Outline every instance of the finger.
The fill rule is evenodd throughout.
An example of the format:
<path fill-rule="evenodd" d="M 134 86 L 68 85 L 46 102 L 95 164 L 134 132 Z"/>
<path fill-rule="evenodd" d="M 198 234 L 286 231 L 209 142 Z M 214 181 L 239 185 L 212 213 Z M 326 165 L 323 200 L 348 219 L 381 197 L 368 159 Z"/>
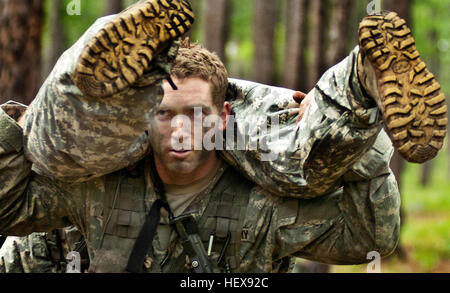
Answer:
<path fill-rule="evenodd" d="M 300 104 L 306 96 L 306 94 L 302 92 L 298 91 L 293 94 L 293 98 L 296 102 Z"/>
<path fill-rule="evenodd" d="M 312 96 L 308 96 L 310 97 L 305 98 L 301 104 L 300 104 L 299 108 L 299 112 L 297 122 L 297 124 L 303 119 L 304 115 L 306 112 L 311 102 Z"/>

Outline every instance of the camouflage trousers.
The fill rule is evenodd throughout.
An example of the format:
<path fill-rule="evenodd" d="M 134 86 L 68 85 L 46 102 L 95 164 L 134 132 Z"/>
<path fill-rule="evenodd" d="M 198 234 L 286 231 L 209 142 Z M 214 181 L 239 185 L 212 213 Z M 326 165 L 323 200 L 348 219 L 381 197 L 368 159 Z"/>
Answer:
<path fill-rule="evenodd" d="M 392 144 L 384 131 L 381 116 L 375 102 L 364 91 L 357 75 L 357 59 L 359 51 L 357 46 L 345 60 L 328 70 L 309 94 L 313 98 L 301 122 L 296 124 L 297 112 L 293 107 L 292 90 L 273 87 L 245 81 L 230 79 L 227 97 L 231 104 L 234 117 L 235 127 L 228 127 L 235 135 L 225 137 L 225 147 L 220 152 L 227 162 L 234 166 L 266 190 L 278 195 L 301 198 L 312 198 L 326 193 L 338 187 L 342 178 L 355 176 L 361 179 L 370 179 L 377 173 L 390 171 L 379 169 L 389 161 L 393 151 Z M 175 41 L 168 50 L 157 57 L 154 70 L 146 76 L 144 82 L 110 98 L 96 99 L 85 97 L 74 84 L 72 75 L 81 51 L 93 35 L 114 16 L 98 20 L 73 47 L 63 54 L 27 112 L 25 127 L 25 152 L 28 159 L 32 161 L 34 172 L 68 182 L 78 182 L 105 175 L 134 164 L 148 155 L 150 151 L 148 126 L 152 115 L 164 96 L 160 82 L 170 73 L 170 61 L 175 57 L 178 45 Z"/>

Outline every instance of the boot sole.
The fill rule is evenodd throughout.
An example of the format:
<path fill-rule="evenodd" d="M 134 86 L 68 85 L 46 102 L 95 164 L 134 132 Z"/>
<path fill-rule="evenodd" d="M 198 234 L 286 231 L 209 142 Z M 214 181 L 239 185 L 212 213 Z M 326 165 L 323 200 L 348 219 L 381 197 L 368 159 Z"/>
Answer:
<path fill-rule="evenodd" d="M 447 108 L 444 95 L 440 92 L 440 85 L 421 59 L 410 30 L 407 26 L 405 21 L 392 11 L 383 15 L 374 15 L 366 17 L 360 24 L 359 35 L 361 52 L 370 62 L 375 70 L 381 101 L 381 108 L 388 132 L 395 147 L 402 156 L 409 162 L 422 163 L 435 157 L 443 145 L 448 121 L 447 116 Z"/>
<path fill-rule="evenodd" d="M 74 81 L 76 85 L 85 95 L 93 97 L 108 97 L 118 93 L 137 81 L 146 72 L 151 68 L 151 63 L 155 56 L 165 48 L 173 40 L 187 32 L 194 22 L 194 15 L 189 3 L 184 0 L 150 0 L 135 5 L 119 14 L 116 18 L 97 33 L 85 48 L 81 55 L 74 73 Z"/>

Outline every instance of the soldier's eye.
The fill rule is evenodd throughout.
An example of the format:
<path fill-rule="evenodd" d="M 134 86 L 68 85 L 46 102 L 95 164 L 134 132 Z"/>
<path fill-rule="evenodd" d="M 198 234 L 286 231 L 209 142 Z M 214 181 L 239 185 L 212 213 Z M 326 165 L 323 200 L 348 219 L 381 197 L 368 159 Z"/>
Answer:
<path fill-rule="evenodd" d="M 165 110 L 160 110 L 158 111 L 157 111 L 156 115 L 158 119 L 165 119 L 169 117 L 170 115 L 169 111 Z"/>

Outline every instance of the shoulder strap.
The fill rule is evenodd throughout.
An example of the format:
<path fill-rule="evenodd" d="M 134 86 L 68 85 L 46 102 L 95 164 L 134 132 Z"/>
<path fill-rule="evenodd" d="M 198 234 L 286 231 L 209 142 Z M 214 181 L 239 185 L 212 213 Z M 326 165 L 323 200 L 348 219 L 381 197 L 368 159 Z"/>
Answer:
<path fill-rule="evenodd" d="M 126 270 L 131 273 L 141 273 L 143 269 L 145 258 L 152 245 L 154 236 L 158 227 L 160 223 L 160 211 L 163 207 L 169 211 L 170 207 L 166 201 L 158 199 L 153 204 L 147 216 L 144 224 L 141 230 L 135 243 L 128 262 Z"/>
<path fill-rule="evenodd" d="M 142 273 L 145 258 L 152 245 L 155 234 L 160 222 L 160 212 L 161 208 L 165 208 L 169 214 L 169 218 L 172 219 L 173 215 L 169 205 L 166 200 L 164 186 L 156 171 L 156 168 L 152 159 L 151 162 L 151 173 L 152 179 L 155 185 L 155 191 L 161 198 L 156 200 L 151 207 L 141 230 L 135 243 L 128 262 L 126 270 L 131 273 Z"/>

